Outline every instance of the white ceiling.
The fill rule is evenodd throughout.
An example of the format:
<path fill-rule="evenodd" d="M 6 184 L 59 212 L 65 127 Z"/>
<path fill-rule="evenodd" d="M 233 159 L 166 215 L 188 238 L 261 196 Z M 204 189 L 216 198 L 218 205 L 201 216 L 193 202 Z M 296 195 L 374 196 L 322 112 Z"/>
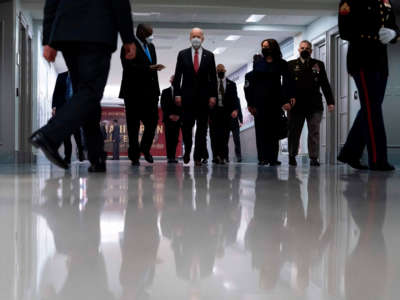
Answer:
<path fill-rule="evenodd" d="M 305 27 L 320 17 L 336 14 L 338 0 L 279 0 L 196 0 L 137 0 L 132 2 L 132 7 L 135 13 L 146 13 L 155 12 L 152 16 L 134 15 L 135 25 L 142 22 L 152 24 L 154 28 L 156 49 L 159 63 L 166 65 L 167 69 L 159 73 L 161 89 L 167 87 L 169 78 L 174 72 L 177 54 L 180 50 L 189 47 L 189 32 L 192 27 L 198 26 L 204 28 L 206 38 L 204 47 L 212 51 L 219 47 L 227 47 L 226 52 L 216 56 L 216 62 L 225 64 L 229 73 L 249 62 L 259 48 L 260 41 L 266 38 L 273 38 L 282 41 L 303 31 Z M 113 56 L 109 79 L 105 93 L 105 102 L 114 102 L 118 95 L 122 72 L 118 50 Z M 42 19 L 43 0 L 23 0 L 23 7 L 30 12 L 34 19 Z M 256 24 L 247 24 L 246 19 L 252 14 L 263 14 L 267 16 Z M 233 42 L 225 41 L 226 36 L 233 34 L 242 36 L 239 40 Z M 62 59 L 58 58 L 56 66 L 60 71 L 64 70 Z"/>

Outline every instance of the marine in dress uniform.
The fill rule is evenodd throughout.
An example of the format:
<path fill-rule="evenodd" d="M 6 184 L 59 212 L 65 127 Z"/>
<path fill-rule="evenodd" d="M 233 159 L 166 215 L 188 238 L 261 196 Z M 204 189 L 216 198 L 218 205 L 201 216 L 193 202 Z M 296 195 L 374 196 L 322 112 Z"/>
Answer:
<path fill-rule="evenodd" d="M 359 162 L 367 145 L 369 161 L 369 170 L 390 171 L 395 169 L 388 163 L 387 152 L 387 142 L 383 117 L 382 108 L 388 77 L 388 61 L 387 44 L 396 42 L 400 34 L 390 0 L 341 0 L 339 8 L 339 25 L 340 35 L 342 39 L 349 41 L 349 45 L 347 61 L 348 71 L 354 79 L 360 95 L 361 108 L 355 120 L 345 144 L 339 156 L 338 160 L 357 169 L 368 169 Z"/>
<path fill-rule="evenodd" d="M 323 105 L 321 88 L 327 101 L 329 111 L 333 111 L 334 107 L 334 99 L 332 91 L 323 62 L 315 59 L 311 58 L 312 50 L 312 44 L 308 41 L 301 41 L 299 49 L 300 57 L 288 63 L 290 71 L 295 81 L 295 86 L 296 104 L 288 114 L 289 118 L 289 131 L 288 135 L 289 153 L 289 165 L 297 166 L 296 157 L 298 154 L 300 139 L 305 120 L 307 120 L 308 132 L 308 148 L 311 166 L 319 166 L 320 130 L 320 126 L 323 114 Z"/>

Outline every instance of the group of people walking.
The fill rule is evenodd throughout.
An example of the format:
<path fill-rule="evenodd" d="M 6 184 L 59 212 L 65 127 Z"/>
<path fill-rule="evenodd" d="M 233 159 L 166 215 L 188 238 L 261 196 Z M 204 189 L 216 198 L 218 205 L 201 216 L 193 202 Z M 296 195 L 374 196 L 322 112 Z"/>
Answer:
<path fill-rule="evenodd" d="M 121 50 L 123 73 L 120 96 L 125 102 L 129 142 L 128 156 L 134 166 L 138 166 L 141 153 L 150 164 L 154 161 L 150 153 L 158 120 L 158 102 L 160 94 L 158 72 L 166 67 L 157 62 L 156 50 L 153 43 L 153 27 L 140 23 L 134 36 L 130 4 L 128 0 L 113 1 L 99 0 L 89 9 L 85 8 L 92 0 L 83 5 L 79 0 L 53 1 L 47 0 L 45 6 L 43 29 L 44 57 L 49 61 L 54 61 L 58 50 L 62 52 L 68 67 L 73 89 L 73 96 L 52 118 L 49 123 L 33 134 L 29 141 L 36 147 L 42 149 L 49 160 L 63 168 L 69 167 L 57 151 L 62 142 L 80 127 L 84 129 L 87 145 L 91 172 L 104 172 L 106 168 L 103 136 L 100 129 L 101 101 L 109 70 L 111 53 L 116 50 L 117 34 L 120 33 L 124 45 Z M 295 167 L 301 132 L 306 120 L 309 131 L 308 144 L 311 166 L 319 166 L 319 133 L 323 112 L 322 90 L 330 112 L 335 108 L 333 95 L 323 62 L 311 58 L 312 44 L 307 40 L 300 42 L 298 59 L 288 62 L 283 59 L 278 41 L 266 38 L 261 44 L 261 54 L 254 56 L 254 69 L 246 75 L 245 93 L 249 111 L 255 118 L 256 140 L 259 164 L 274 166 L 282 164 L 278 160 L 279 140 L 288 137 L 289 141 L 289 164 Z M 166 130 L 168 159 L 170 163 L 177 163 L 175 155 L 180 128 L 182 132 L 185 151 L 183 157 L 184 164 L 190 163 L 192 150 L 195 165 L 200 166 L 208 160 L 207 141 L 208 127 L 210 133 L 214 163 L 223 164 L 229 160 L 228 147 L 230 131 L 234 131 L 234 140 L 237 141 L 241 114 L 236 84 L 226 78 L 225 65 L 216 66 L 214 54 L 201 46 L 205 38 L 203 30 L 195 27 L 190 33 L 190 47 L 179 52 L 174 75 L 171 79 L 171 88 L 163 91 L 161 102 Z M 387 43 L 396 42 L 400 32 L 389 0 L 369 0 L 362 2 L 354 0 L 342 0 L 339 9 L 339 26 L 341 38 L 349 41 L 348 68 L 356 83 L 360 94 L 361 109 L 338 160 L 355 168 L 387 171 L 395 169 L 388 163 L 386 140 L 382 114 L 382 105 L 388 74 Z M 363 166 L 360 161 L 366 145 L 369 153 L 369 166 Z M 139 144 L 140 121 L 144 126 L 144 132 Z M 237 161 L 241 161 L 241 152 L 236 148 Z M 193 146 L 193 129 L 195 125 L 196 129 Z"/>

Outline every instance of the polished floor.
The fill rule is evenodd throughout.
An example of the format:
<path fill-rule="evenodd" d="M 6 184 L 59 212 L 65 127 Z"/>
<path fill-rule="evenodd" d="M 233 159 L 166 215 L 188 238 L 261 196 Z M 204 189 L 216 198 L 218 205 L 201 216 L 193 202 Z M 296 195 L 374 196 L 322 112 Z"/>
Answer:
<path fill-rule="evenodd" d="M 259 167 L 249 164 L 195 168 L 179 165 L 171 166 L 158 162 L 152 166 L 131 167 L 127 161 L 108 162 L 108 174 L 88 174 L 84 164 L 74 164 L 68 172 L 47 165 L 14 167 L 0 165 L 0 264 L 0 300 L 43 300 L 47 299 L 78 300 L 201 300 L 258 300 L 265 299 L 287 300 L 296 299 L 319 300 L 343 299 L 354 300 L 398 300 L 400 292 L 400 172 L 391 173 L 355 172 L 343 166 L 312 169 L 306 166 L 290 169 L 286 165 L 279 168 Z"/>

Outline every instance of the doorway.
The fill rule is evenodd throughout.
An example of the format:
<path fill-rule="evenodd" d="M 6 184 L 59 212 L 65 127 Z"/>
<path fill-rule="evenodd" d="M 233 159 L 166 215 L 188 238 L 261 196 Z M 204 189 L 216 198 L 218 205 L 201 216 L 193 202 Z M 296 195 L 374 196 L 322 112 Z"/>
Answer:
<path fill-rule="evenodd" d="M 32 152 L 32 148 L 28 141 L 28 139 L 32 132 L 32 111 L 33 107 L 32 90 L 32 36 L 29 31 L 29 27 L 22 14 L 20 14 L 19 31 L 19 43 L 18 62 L 17 60 L 19 74 L 18 91 L 18 95 L 19 99 L 18 103 L 19 121 L 18 139 L 19 143 L 19 149 L 17 157 L 18 163 L 31 163 L 33 158 Z"/>

